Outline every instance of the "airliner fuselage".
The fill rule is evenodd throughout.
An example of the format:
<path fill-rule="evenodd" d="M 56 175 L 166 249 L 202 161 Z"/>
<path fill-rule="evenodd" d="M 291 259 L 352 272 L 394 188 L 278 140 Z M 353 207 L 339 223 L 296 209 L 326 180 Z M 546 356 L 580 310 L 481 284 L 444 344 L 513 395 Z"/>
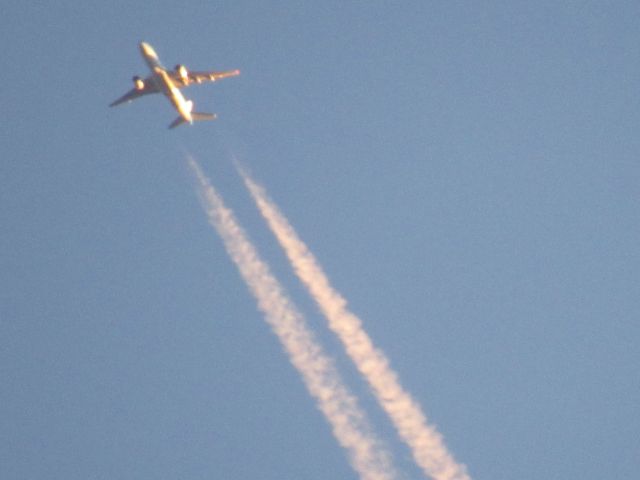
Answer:
<path fill-rule="evenodd" d="M 112 103 L 110 106 L 115 106 L 135 99 L 150 93 L 163 93 L 180 115 L 170 124 L 169 129 L 185 123 L 193 124 L 194 121 L 205 120 L 212 120 L 216 118 L 216 114 L 193 112 L 193 102 L 185 98 L 180 89 L 195 83 L 199 84 L 208 81 L 215 81 L 222 78 L 239 75 L 239 70 L 220 72 L 190 72 L 182 65 L 177 65 L 174 70 L 168 70 L 160 63 L 157 53 L 147 42 L 140 42 L 140 51 L 151 72 L 144 80 L 137 76 L 133 78 L 134 88 Z"/>

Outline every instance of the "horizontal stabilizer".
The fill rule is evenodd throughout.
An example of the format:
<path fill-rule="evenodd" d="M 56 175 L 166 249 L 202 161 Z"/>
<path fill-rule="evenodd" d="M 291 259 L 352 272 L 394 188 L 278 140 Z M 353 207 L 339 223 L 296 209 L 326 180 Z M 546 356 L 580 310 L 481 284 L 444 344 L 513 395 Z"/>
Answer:
<path fill-rule="evenodd" d="M 192 112 L 191 115 L 194 121 L 202 121 L 213 120 L 217 118 L 216 114 L 206 113 Z"/>
<path fill-rule="evenodd" d="M 169 126 L 169 129 L 172 129 L 186 122 L 182 116 L 178 116 Z"/>
<path fill-rule="evenodd" d="M 202 121 L 213 120 L 217 118 L 216 114 L 206 113 L 192 112 L 191 115 L 193 121 Z M 182 116 L 179 116 L 169 125 L 169 129 L 172 129 L 182 124 L 187 122 Z"/>

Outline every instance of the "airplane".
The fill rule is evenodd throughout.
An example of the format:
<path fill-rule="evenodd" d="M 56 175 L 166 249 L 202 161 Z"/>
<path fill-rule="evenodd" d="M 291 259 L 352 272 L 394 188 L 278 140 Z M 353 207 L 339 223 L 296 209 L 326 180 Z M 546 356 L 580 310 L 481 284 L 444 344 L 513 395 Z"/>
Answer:
<path fill-rule="evenodd" d="M 177 64 L 173 70 L 169 70 L 163 67 L 155 50 L 146 41 L 139 44 L 141 53 L 152 73 L 144 79 L 138 76 L 133 77 L 134 88 L 110 104 L 111 107 L 125 103 L 129 103 L 133 100 L 145 95 L 155 93 L 163 93 L 180 115 L 168 127 L 172 129 L 182 124 L 187 123 L 191 124 L 195 121 L 213 120 L 217 117 L 216 114 L 193 112 L 193 101 L 185 99 L 180 89 L 195 83 L 212 82 L 225 78 L 239 75 L 241 71 L 235 70 L 220 72 L 191 72 L 182 64 Z"/>

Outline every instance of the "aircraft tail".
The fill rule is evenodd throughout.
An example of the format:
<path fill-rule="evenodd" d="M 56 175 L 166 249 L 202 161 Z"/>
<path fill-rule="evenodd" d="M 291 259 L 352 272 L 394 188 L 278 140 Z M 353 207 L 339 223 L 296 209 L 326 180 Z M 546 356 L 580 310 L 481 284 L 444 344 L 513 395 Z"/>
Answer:
<path fill-rule="evenodd" d="M 195 112 L 191 112 L 191 116 L 193 121 L 202 121 L 213 120 L 217 118 L 216 114 L 206 113 Z M 187 122 L 182 116 L 178 116 L 169 126 L 169 129 L 172 129 L 182 124 Z"/>

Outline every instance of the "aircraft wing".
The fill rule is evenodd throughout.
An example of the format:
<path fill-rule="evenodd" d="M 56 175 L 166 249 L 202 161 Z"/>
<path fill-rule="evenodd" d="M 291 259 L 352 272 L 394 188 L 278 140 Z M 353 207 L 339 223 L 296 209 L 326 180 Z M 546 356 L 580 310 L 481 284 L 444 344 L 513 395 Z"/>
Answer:
<path fill-rule="evenodd" d="M 144 87 L 141 89 L 135 87 L 121 97 L 116 100 L 109 105 L 111 107 L 124 103 L 128 103 L 140 97 L 148 94 L 161 92 L 157 88 L 153 82 L 146 80 L 144 82 Z"/>
<path fill-rule="evenodd" d="M 240 75 L 240 70 L 233 70 L 231 71 L 220 71 L 196 72 L 188 71 L 186 79 L 179 72 L 173 71 L 171 73 L 171 77 L 177 86 L 184 87 L 194 84 L 200 84 L 208 82 L 214 82 L 221 79 L 229 77 Z"/>

